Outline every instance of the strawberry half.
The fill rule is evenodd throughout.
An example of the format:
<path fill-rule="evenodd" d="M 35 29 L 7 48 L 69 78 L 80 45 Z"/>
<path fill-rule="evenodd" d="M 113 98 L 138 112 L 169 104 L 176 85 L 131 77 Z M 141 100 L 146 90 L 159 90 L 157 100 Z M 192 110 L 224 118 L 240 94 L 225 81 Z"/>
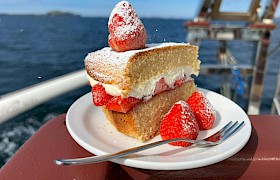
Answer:
<path fill-rule="evenodd" d="M 161 78 L 156 84 L 156 85 L 154 93 L 155 95 L 167 90 L 169 90 L 169 87 L 166 83 L 164 78 Z"/>
<path fill-rule="evenodd" d="M 116 51 L 120 52 L 137 49 L 145 48 L 146 44 L 146 41 L 147 37 L 145 28 L 143 24 L 136 13 L 134 9 L 129 2 L 125 1 L 121 1 L 113 9 L 108 22 L 109 34 L 108 42 L 111 48 Z"/>
<path fill-rule="evenodd" d="M 183 79 L 177 79 L 174 84 L 174 87 L 177 87 L 185 83 L 186 82 L 186 78 L 181 78 Z"/>
<path fill-rule="evenodd" d="M 191 96 L 187 101 L 187 102 L 194 113 L 199 126 L 199 129 L 202 130 L 207 130 L 212 128 L 216 117 L 215 111 L 214 111 L 212 106 L 205 96 L 202 92 L 194 92 Z"/>
<path fill-rule="evenodd" d="M 186 138 L 194 140 L 197 138 L 199 132 L 199 128 L 196 120 L 194 115 L 192 111 L 188 105 L 185 101 L 180 101 L 176 103 L 175 103 L 169 112 L 164 117 L 161 123 L 160 128 L 160 134 L 162 138 L 164 140 L 176 138 Z M 177 146 L 188 146 L 192 144 L 190 143 L 180 141 L 182 142 L 175 142 L 169 143 L 169 144 Z"/>
<path fill-rule="evenodd" d="M 106 105 L 106 108 L 109 110 L 125 113 L 132 109 L 134 106 L 140 102 L 141 102 L 141 99 L 139 99 L 132 97 L 125 98 L 121 98 L 121 96 L 118 96 L 111 98 Z"/>
<path fill-rule="evenodd" d="M 92 87 L 92 96 L 94 105 L 98 106 L 102 106 L 107 104 L 107 103 L 113 96 L 110 95 L 106 93 L 105 89 L 101 84 L 97 84 Z"/>

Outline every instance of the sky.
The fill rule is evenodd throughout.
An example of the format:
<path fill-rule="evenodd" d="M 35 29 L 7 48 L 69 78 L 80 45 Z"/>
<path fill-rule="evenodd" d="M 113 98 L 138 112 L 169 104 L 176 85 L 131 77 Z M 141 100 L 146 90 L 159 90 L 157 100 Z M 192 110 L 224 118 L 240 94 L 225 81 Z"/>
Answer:
<path fill-rule="evenodd" d="M 94 17 L 109 17 L 110 14 L 113 8 L 120 0 L 0 0 L 0 13 L 17 14 L 43 14 L 49 11 L 56 10 L 65 11 L 75 13 L 83 16 Z M 197 14 L 201 4 L 202 0 L 128 0 L 136 10 L 137 14 L 141 17 L 150 17 L 173 18 L 184 18 L 182 19 L 194 18 Z M 231 10 L 245 11 L 248 9 L 248 5 L 251 0 L 224 0 L 221 6 L 224 11 Z M 278 17 L 280 16 L 280 6 L 279 4 L 275 15 Z M 264 4 L 269 0 L 262 0 L 261 4 L 264 8 Z"/>

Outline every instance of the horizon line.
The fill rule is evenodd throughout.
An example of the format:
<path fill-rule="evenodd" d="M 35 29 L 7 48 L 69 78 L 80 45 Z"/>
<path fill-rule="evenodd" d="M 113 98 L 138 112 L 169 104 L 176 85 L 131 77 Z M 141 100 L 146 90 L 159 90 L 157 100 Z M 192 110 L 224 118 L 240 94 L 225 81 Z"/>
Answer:
<path fill-rule="evenodd" d="M 66 14 L 65 15 L 65 16 L 71 16 L 71 14 L 74 16 L 86 18 L 109 18 L 108 16 L 102 15 L 99 16 L 95 15 L 83 15 L 67 11 L 66 11 L 52 10 L 54 11 L 50 11 L 43 13 L 14 13 L 0 12 L 0 15 L 18 16 L 48 16 L 47 12 L 48 13 L 58 11 Z M 195 19 L 192 17 L 186 17 L 188 18 L 182 17 L 170 17 L 152 16 L 141 16 L 141 20 L 143 18 L 150 19 L 154 18 L 155 19 L 176 19 L 180 20 L 187 19 Z M 53 15 L 56 16 L 63 16 L 63 14 L 59 15 Z M 67 13 L 71 13 L 70 14 L 67 15 Z M 50 14 L 49 16 L 51 16 Z"/>

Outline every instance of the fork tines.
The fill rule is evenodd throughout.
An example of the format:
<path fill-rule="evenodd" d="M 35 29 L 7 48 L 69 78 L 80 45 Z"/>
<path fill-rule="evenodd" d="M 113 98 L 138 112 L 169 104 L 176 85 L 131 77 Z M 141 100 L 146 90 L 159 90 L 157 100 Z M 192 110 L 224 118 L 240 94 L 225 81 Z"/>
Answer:
<path fill-rule="evenodd" d="M 224 141 L 230 137 L 234 134 L 239 130 L 241 129 L 241 128 L 245 123 L 243 120 L 240 124 L 237 120 L 235 123 L 226 129 L 221 137 L 221 139 L 219 140 Z"/>

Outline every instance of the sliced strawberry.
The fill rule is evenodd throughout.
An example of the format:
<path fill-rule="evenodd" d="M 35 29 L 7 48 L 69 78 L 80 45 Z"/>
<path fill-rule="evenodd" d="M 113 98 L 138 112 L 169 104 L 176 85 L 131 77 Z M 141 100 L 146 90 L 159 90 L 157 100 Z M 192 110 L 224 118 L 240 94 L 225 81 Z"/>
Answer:
<path fill-rule="evenodd" d="M 164 91 L 169 90 L 169 87 L 166 83 L 164 79 L 165 78 L 161 78 L 157 83 L 155 88 L 154 95 L 158 94 Z"/>
<path fill-rule="evenodd" d="M 94 105 L 98 106 L 102 106 L 107 104 L 107 103 L 113 96 L 110 95 L 106 93 L 105 89 L 101 84 L 97 84 L 92 87 L 92 93 L 93 101 Z"/>
<path fill-rule="evenodd" d="M 185 83 L 186 81 L 186 79 L 184 78 L 180 79 L 177 79 L 174 84 L 174 87 L 177 87 Z"/>
<path fill-rule="evenodd" d="M 129 2 L 125 1 L 120 1 L 115 7 L 112 11 L 112 12 L 109 19 L 108 26 L 110 34 L 109 35 L 108 42 L 111 48 L 116 51 L 121 52 L 130 50 L 137 49 L 145 48 L 146 44 L 146 41 L 147 37 L 145 28 L 143 24 L 136 13 L 134 9 Z"/>
<path fill-rule="evenodd" d="M 106 108 L 109 110 L 125 113 L 129 111 L 131 109 L 138 103 L 142 100 L 132 97 L 125 98 L 121 98 L 121 96 L 116 96 L 109 100 L 110 101 L 106 104 Z"/>
<path fill-rule="evenodd" d="M 212 106 L 205 96 L 202 92 L 194 92 L 191 96 L 187 101 L 187 102 L 194 113 L 196 118 L 199 125 L 199 129 L 202 130 L 207 130 L 212 128 L 216 117 L 215 111 L 214 111 Z"/>
<path fill-rule="evenodd" d="M 188 105 L 185 101 L 180 101 L 176 103 L 175 103 L 169 112 L 164 117 L 161 123 L 160 128 L 160 134 L 162 138 L 164 140 L 176 138 L 186 138 L 194 140 L 197 138 L 199 132 L 199 128 L 196 120 L 194 115 L 192 111 Z M 182 142 L 176 142 L 170 143 L 171 145 L 180 146 L 187 146 L 191 145 L 190 143 L 180 141 Z"/>

